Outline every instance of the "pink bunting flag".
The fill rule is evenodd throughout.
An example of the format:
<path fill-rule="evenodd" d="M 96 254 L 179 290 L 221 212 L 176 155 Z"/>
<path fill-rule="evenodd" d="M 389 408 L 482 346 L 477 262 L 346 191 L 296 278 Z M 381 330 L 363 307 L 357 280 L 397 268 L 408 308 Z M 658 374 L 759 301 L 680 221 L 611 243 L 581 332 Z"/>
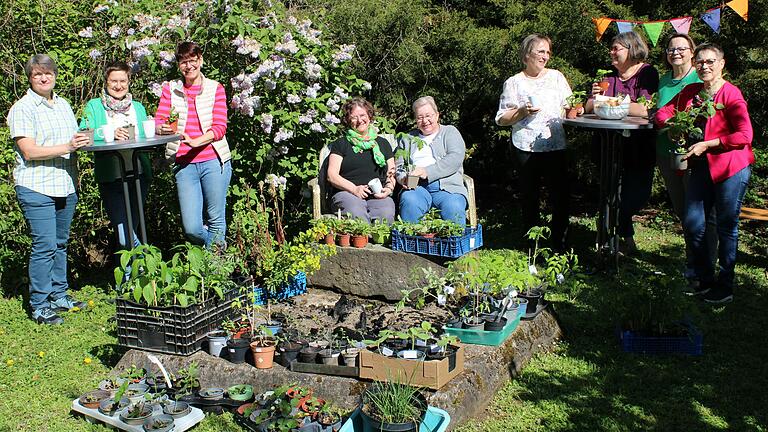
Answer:
<path fill-rule="evenodd" d="M 686 34 L 689 32 L 692 21 L 692 17 L 688 16 L 688 17 L 677 18 L 669 20 L 669 24 L 670 23 L 677 33 L 681 33 Z"/>

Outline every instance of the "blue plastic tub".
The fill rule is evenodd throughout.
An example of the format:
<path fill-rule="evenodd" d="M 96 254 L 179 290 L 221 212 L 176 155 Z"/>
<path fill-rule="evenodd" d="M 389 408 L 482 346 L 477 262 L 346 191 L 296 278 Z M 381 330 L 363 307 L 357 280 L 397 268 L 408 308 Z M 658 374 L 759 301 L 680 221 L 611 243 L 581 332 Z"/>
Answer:
<path fill-rule="evenodd" d="M 451 258 L 457 258 L 473 250 L 480 248 L 483 244 L 482 225 L 478 224 L 477 227 L 466 226 L 465 233 L 461 236 L 456 236 L 444 238 L 439 237 L 429 238 L 421 236 L 414 236 L 402 234 L 394 229 L 392 232 L 392 249 L 396 251 L 400 251 L 419 254 L 439 256 Z"/>
<path fill-rule="evenodd" d="M 268 298 L 274 301 L 281 301 L 297 295 L 305 294 L 307 291 L 307 282 L 306 275 L 304 272 L 300 272 L 295 276 L 286 285 L 277 290 L 277 292 L 270 294 L 266 288 L 258 286 L 254 287 L 254 304 L 259 305 L 265 305 Z"/>
<path fill-rule="evenodd" d="M 688 330 L 688 336 L 643 336 L 631 331 L 617 331 L 620 340 L 622 351 L 630 353 L 650 354 L 654 355 L 669 354 L 684 354 L 696 356 L 703 354 L 703 335 L 696 327 L 686 322 L 683 326 Z"/>
<path fill-rule="evenodd" d="M 445 411 L 435 407 L 429 406 L 423 422 L 419 425 L 419 432 L 445 432 L 450 422 L 450 415 Z M 346 422 L 342 426 L 339 432 L 378 432 L 373 430 L 366 424 L 364 424 L 363 418 L 358 409 L 354 411 Z"/>

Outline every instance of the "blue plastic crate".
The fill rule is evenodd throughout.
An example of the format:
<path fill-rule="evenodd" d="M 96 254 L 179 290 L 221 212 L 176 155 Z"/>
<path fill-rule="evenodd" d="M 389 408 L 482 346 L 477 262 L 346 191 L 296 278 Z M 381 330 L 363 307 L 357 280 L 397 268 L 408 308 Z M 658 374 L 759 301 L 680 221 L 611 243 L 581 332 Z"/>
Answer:
<path fill-rule="evenodd" d="M 483 245 L 482 225 L 478 224 L 477 227 L 468 226 L 462 236 L 455 236 L 444 238 L 436 237 L 432 238 L 428 238 L 421 236 L 414 236 L 402 234 L 396 230 L 392 230 L 392 249 L 396 251 L 400 251 L 419 254 L 439 256 L 451 258 L 457 258 L 473 250 L 477 249 Z"/>
<path fill-rule="evenodd" d="M 279 289 L 274 293 L 269 293 L 266 288 L 258 286 L 254 287 L 254 304 L 259 305 L 266 304 L 267 299 L 269 298 L 274 301 L 281 301 L 297 295 L 305 294 L 307 291 L 307 280 L 305 272 L 299 272 L 297 275 L 290 279 L 288 283 Z"/>
<path fill-rule="evenodd" d="M 445 411 L 435 407 L 429 406 L 424 419 L 419 427 L 419 432 L 445 432 L 450 422 L 450 415 Z M 362 416 L 359 412 L 359 408 L 354 411 L 346 422 L 342 426 L 339 432 L 378 432 L 373 430 L 369 425 L 365 423 Z"/>
<path fill-rule="evenodd" d="M 696 327 L 691 324 L 683 324 L 688 331 L 688 336 L 641 336 L 632 331 L 618 331 L 621 345 L 622 351 L 631 353 L 652 354 L 676 354 L 699 355 L 703 355 L 703 335 Z"/>

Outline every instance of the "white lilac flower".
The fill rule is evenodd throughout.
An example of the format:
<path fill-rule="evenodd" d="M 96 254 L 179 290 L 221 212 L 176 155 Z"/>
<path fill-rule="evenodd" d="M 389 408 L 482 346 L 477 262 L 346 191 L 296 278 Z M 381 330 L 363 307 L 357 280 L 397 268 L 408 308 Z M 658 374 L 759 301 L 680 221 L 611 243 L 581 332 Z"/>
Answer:
<path fill-rule="evenodd" d="M 565 280 L 565 278 L 563 274 L 562 273 L 558 273 L 556 276 L 556 280 L 558 284 L 562 284 Z"/>
<path fill-rule="evenodd" d="M 292 33 L 288 32 L 286 32 L 283 37 L 282 41 L 283 43 L 287 43 L 294 40 Z"/>
<path fill-rule="evenodd" d="M 326 100 L 326 106 L 332 111 L 337 111 L 341 108 L 340 107 L 337 101 L 333 98 Z"/>
<path fill-rule="evenodd" d="M 287 19 L 288 24 L 292 25 L 296 25 L 298 21 L 297 20 L 295 16 L 289 16 Z"/>
<path fill-rule="evenodd" d="M 97 5 L 93 10 L 94 13 L 100 13 L 105 11 L 109 9 L 109 6 L 105 5 Z"/>
<path fill-rule="evenodd" d="M 339 124 L 340 122 L 339 118 L 334 115 L 328 112 L 322 120 L 328 124 Z"/>
<path fill-rule="evenodd" d="M 291 104 L 295 104 L 301 102 L 301 97 L 295 94 L 289 94 L 286 99 L 287 102 Z"/>
<path fill-rule="evenodd" d="M 160 23 L 160 18 L 155 16 L 143 14 L 137 14 L 132 17 L 139 27 L 138 31 L 143 32 L 149 29 L 156 28 Z"/>
<path fill-rule="evenodd" d="M 92 27 L 89 26 L 79 31 L 78 36 L 85 38 L 92 38 L 93 36 L 93 32 Z"/>
<path fill-rule="evenodd" d="M 132 50 L 132 54 L 133 58 L 139 61 L 148 56 L 152 54 L 152 52 L 149 48 L 145 47 L 140 47 Z"/>
<path fill-rule="evenodd" d="M 310 80 L 316 80 L 322 78 L 322 66 L 318 64 L 306 64 L 306 62 L 304 66 L 305 72 L 305 77 Z"/>
<path fill-rule="evenodd" d="M 158 55 L 160 59 L 165 61 L 171 63 L 175 62 L 176 58 L 175 57 L 175 53 L 168 51 L 167 51 L 161 50 L 163 51 L 159 51 Z"/>
<path fill-rule="evenodd" d="M 102 52 L 96 49 L 94 49 L 89 52 L 89 57 L 90 57 L 95 60 L 101 57 L 102 57 Z"/>
<path fill-rule="evenodd" d="M 285 189 L 287 183 L 287 179 L 283 176 L 278 176 L 271 173 L 266 176 L 265 181 L 269 184 L 276 188 Z"/>
<path fill-rule="evenodd" d="M 313 122 L 313 119 L 307 115 L 303 114 L 298 117 L 299 124 L 309 124 Z"/>
<path fill-rule="evenodd" d="M 318 30 L 311 28 L 312 22 L 307 19 L 301 22 L 297 27 L 298 33 L 308 41 L 316 45 L 322 44 L 319 38 L 322 32 Z"/>
<path fill-rule="evenodd" d="M 277 143 L 287 140 L 293 137 L 294 133 L 294 132 L 281 127 L 276 134 L 274 138 L 274 142 Z"/>
<path fill-rule="evenodd" d="M 372 88 L 372 84 L 366 81 L 362 83 L 362 89 L 365 91 L 370 91 Z"/>
<path fill-rule="evenodd" d="M 322 133 L 325 132 L 325 128 L 319 123 L 315 122 L 310 125 L 310 130 L 314 132 Z"/>
<path fill-rule="evenodd" d="M 275 50 L 281 52 L 292 54 L 296 54 L 299 50 L 299 48 L 294 40 L 290 40 L 286 42 L 277 43 L 275 46 Z"/>
<path fill-rule="evenodd" d="M 261 126 L 263 130 L 267 133 L 271 133 L 273 122 L 273 116 L 270 114 L 265 114 L 267 113 L 261 115 Z"/>
<path fill-rule="evenodd" d="M 135 33 L 135 29 L 134 28 L 130 28 L 126 31 L 127 35 L 133 35 Z"/>
<path fill-rule="evenodd" d="M 121 27 L 114 25 L 108 29 L 108 33 L 112 39 L 116 38 L 120 35 L 122 31 Z"/>
<path fill-rule="evenodd" d="M 239 36 L 232 41 L 233 46 L 237 47 L 236 53 L 244 55 L 249 55 L 253 58 L 258 58 L 260 54 L 262 45 L 254 39 L 246 38 L 241 37 L 243 36 Z"/>
<path fill-rule="evenodd" d="M 343 44 L 338 48 L 340 49 L 333 54 L 333 60 L 334 67 L 344 62 L 348 61 L 352 59 L 352 53 L 356 48 L 354 44 Z"/>
<path fill-rule="evenodd" d="M 348 93 L 338 86 L 336 86 L 334 90 L 334 93 L 337 97 L 338 95 L 339 100 L 343 100 L 348 98 L 349 97 Z"/>
<path fill-rule="evenodd" d="M 230 14 L 232 10 L 232 5 L 230 4 L 226 4 L 224 9 L 224 13 L 226 14 Z"/>
<path fill-rule="evenodd" d="M 449 285 L 446 285 L 443 287 L 443 291 L 445 295 L 451 295 L 454 293 L 455 289 L 453 286 Z"/>
<path fill-rule="evenodd" d="M 308 98 L 317 98 L 318 93 L 321 88 L 320 84 L 315 82 L 312 86 L 308 86 L 305 90 L 305 96 Z"/>
<path fill-rule="evenodd" d="M 157 97 L 160 97 L 162 94 L 162 85 L 161 83 L 154 81 L 156 82 L 151 82 L 149 85 L 149 89 L 151 93 Z"/>
<path fill-rule="evenodd" d="M 173 64 L 168 62 L 164 60 L 161 60 L 160 64 L 161 68 L 167 70 L 173 68 Z"/>
<path fill-rule="evenodd" d="M 169 29 L 181 28 L 185 28 L 189 26 L 190 22 L 190 18 L 183 18 L 177 15 L 174 15 L 168 19 L 165 26 Z"/>
<path fill-rule="evenodd" d="M 438 305 L 442 306 L 446 304 L 447 298 L 445 295 L 439 294 L 438 293 L 437 298 Z"/>
<path fill-rule="evenodd" d="M 277 21 L 276 15 L 272 12 L 268 12 L 265 16 L 261 17 L 259 21 L 259 25 L 264 28 L 270 29 L 274 29 Z M 270 4 L 267 8 L 272 9 L 271 2 L 267 1 L 264 3 L 270 3 Z"/>

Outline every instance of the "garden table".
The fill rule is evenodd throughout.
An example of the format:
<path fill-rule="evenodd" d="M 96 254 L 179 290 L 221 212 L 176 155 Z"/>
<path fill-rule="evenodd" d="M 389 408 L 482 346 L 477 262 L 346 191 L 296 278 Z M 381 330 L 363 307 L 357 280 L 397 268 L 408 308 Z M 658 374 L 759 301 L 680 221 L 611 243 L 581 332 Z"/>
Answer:
<path fill-rule="evenodd" d="M 612 261 L 618 266 L 618 245 L 619 241 L 617 230 L 622 178 L 623 152 L 622 137 L 629 137 L 633 130 L 653 129 L 653 123 L 646 118 L 630 116 L 620 120 L 608 120 L 602 119 L 593 114 L 586 114 L 575 119 L 563 119 L 563 124 L 570 126 L 591 130 L 598 134 L 600 145 L 600 182 L 599 205 L 597 228 L 596 248 L 602 261 L 608 259 Z"/>
<path fill-rule="evenodd" d="M 132 216 L 132 207 L 128 185 L 132 180 L 135 185 L 136 198 L 138 207 L 139 240 L 142 244 L 147 244 L 145 221 L 139 174 L 137 167 L 140 166 L 138 159 L 140 153 L 153 151 L 157 147 L 175 141 L 183 139 L 182 135 L 157 135 L 152 138 L 139 138 L 132 140 L 122 140 L 109 143 L 99 142 L 94 145 L 81 148 L 80 151 L 99 152 L 114 157 L 118 162 L 120 169 L 120 177 L 124 194 L 124 202 L 127 218 L 125 229 L 126 241 L 133 238 L 133 229 L 134 223 Z"/>

